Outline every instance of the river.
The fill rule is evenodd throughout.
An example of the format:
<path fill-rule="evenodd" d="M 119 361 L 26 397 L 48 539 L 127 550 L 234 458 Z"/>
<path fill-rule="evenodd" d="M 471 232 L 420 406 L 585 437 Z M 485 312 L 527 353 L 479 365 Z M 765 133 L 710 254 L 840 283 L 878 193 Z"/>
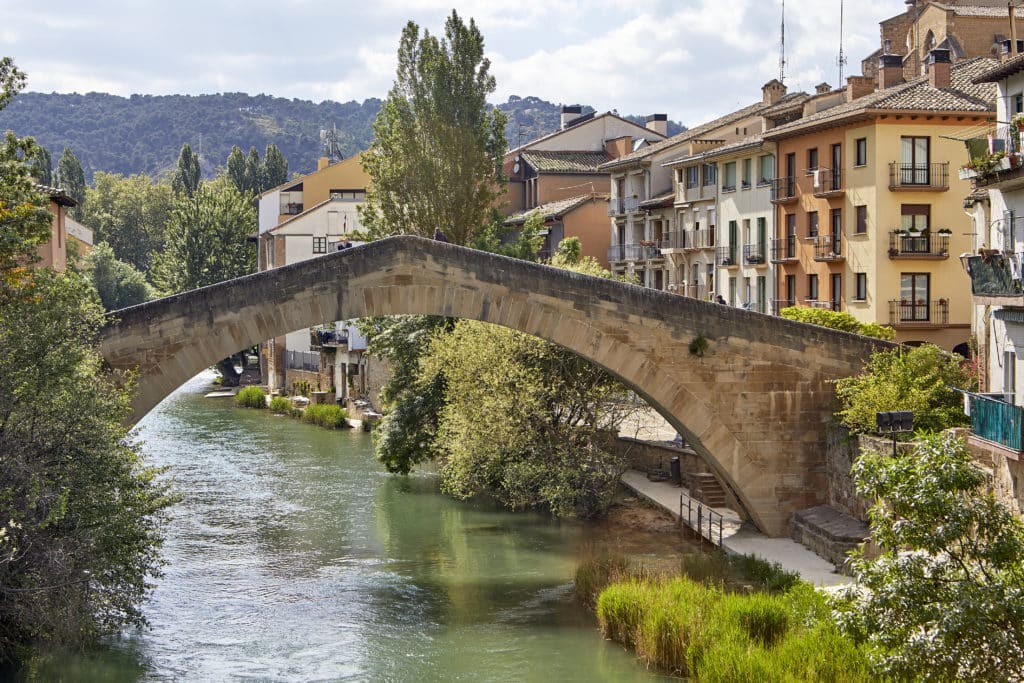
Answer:
<path fill-rule="evenodd" d="M 660 680 L 620 646 L 601 640 L 594 617 L 573 598 L 572 575 L 584 547 L 610 542 L 601 527 L 553 520 L 542 514 L 505 512 L 487 501 L 457 502 L 438 493 L 437 478 L 427 473 L 402 477 L 387 475 L 373 457 L 370 436 L 360 431 L 331 432 L 259 411 L 238 409 L 227 399 L 204 399 L 213 375 L 206 372 L 182 387 L 142 421 L 138 428 L 148 463 L 165 466 L 183 500 L 174 508 L 163 551 L 167 565 L 144 609 L 152 628 L 127 631 L 89 656 L 53 656 L 41 665 L 40 678 L 82 681 L 337 681 L 609 681 Z"/>

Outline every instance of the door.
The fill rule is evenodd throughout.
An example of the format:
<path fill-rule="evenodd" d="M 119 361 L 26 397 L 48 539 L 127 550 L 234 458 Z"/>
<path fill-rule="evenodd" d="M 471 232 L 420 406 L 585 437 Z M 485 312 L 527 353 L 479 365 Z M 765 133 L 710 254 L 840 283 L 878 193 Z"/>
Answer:
<path fill-rule="evenodd" d="M 790 153 L 786 155 L 786 173 L 785 186 L 786 192 L 784 196 L 789 197 L 795 196 L 796 159 L 796 153 Z"/>
<path fill-rule="evenodd" d="M 905 136 L 901 138 L 901 151 L 900 184 L 928 185 L 930 180 L 929 167 L 930 138 Z"/>
<path fill-rule="evenodd" d="M 736 220 L 730 220 L 728 226 L 729 234 L 728 251 L 729 265 L 737 264 L 738 226 Z"/>
<path fill-rule="evenodd" d="M 900 320 L 904 322 L 926 322 L 930 319 L 929 310 L 930 276 L 926 273 L 903 273 L 901 279 Z"/>
<path fill-rule="evenodd" d="M 842 289 L 842 274 L 833 274 L 831 277 L 831 309 L 834 311 L 841 311 Z"/>
<path fill-rule="evenodd" d="M 841 182 L 842 160 L 842 148 L 841 144 L 833 144 L 831 148 L 831 179 L 829 185 L 830 191 L 836 191 L 840 190 L 842 186 Z"/>

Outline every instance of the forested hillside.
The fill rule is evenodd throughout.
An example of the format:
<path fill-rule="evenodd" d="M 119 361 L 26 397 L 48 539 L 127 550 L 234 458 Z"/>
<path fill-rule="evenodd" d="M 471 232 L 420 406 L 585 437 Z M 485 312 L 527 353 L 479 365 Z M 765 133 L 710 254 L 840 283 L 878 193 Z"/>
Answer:
<path fill-rule="evenodd" d="M 310 101 L 240 93 L 191 96 L 185 95 L 154 96 L 137 94 L 127 98 L 100 93 L 78 94 L 23 93 L 0 113 L 0 131 L 11 129 L 19 136 L 33 135 L 57 159 L 66 145 L 78 156 L 90 184 L 95 171 L 131 174 L 142 172 L 154 177 L 172 171 L 183 143 L 199 153 L 203 174 L 211 178 L 218 166 L 223 166 L 233 144 L 245 150 L 254 147 L 262 154 L 269 142 L 276 144 L 288 159 L 290 171 L 304 173 L 314 170 L 316 160 L 321 154 L 320 130 L 336 127 L 341 150 L 347 157 L 367 147 L 373 138 L 372 123 L 382 103 L 379 99 L 342 103 L 327 101 L 318 104 Z M 507 136 L 511 146 L 553 131 L 559 126 L 560 106 L 536 97 L 512 97 L 498 107 L 510 115 Z M 683 130 L 677 123 L 669 122 L 670 134 Z"/>

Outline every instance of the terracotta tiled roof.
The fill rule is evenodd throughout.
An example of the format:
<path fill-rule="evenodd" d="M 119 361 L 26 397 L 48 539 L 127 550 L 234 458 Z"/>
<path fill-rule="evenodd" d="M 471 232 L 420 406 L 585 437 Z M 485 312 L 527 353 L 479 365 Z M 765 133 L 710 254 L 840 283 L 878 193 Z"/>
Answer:
<path fill-rule="evenodd" d="M 995 83 L 1024 70 L 1024 53 L 983 72 L 973 80 L 976 83 Z"/>
<path fill-rule="evenodd" d="M 873 112 L 900 111 L 972 112 L 982 113 L 995 111 L 996 88 L 990 84 L 973 82 L 979 75 L 996 65 L 995 60 L 988 58 L 977 58 L 960 62 L 952 66 L 950 87 L 941 89 L 932 87 L 926 75 L 908 82 L 866 95 L 853 101 L 842 104 L 765 132 L 764 138 L 770 140 L 784 137 L 788 134 L 829 125 L 850 118 L 869 115 Z"/>
<path fill-rule="evenodd" d="M 610 169 L 642 161 L 662 151 L 670 149 L 684 142 L 701 139 L 705 135 L 734 122 L 753 116 L 762 114 L 770 109 L 774 110 L 782 105 L 791 105 L 798 99 L 807 97 L 806 93 L 793 93 L 783 97 L 777 102 L 770 105 L 760 102 L 750 105 L 651 145 L 642 149 L 609 162 L 603 165 L 601 169 Z"/>
<path fill-rule="evenodd" d="M 574 151 L 549 151 L 529 150 L 522 153 L 523 160 L 532 166 L 536 171 L 546 173 L 597 173 L 599 166 L 609 160 L 609 155 L 604 152 Z"/>
<path fill-rule="evenodd" d="M 33 183 L 34 190 L 45 195 L 58 204 L 68 207 L 73 207 L 77 205 L 76 201 L 67 191 L 62 188 L 57 188 L 37 183 Z"/>
<path fill-rule="evenodd" d="M 671 166 L 681 162 L 696 159 L 707 159 L 714 158 L 749 148 L 757 148 L 764 144 L 764 139 L 762 135 L 756 136 L 749 136 L 731 143 L 716 147 L 697 154 L 674 159 L 664 162 L 661 166 Z"/>
<path fill-rule="evenodd" d="M 606 195 L 586 194 L 541 205 L 536 208 L 510 215 L 504 222 L 505 225 L 522 225 L 535 211 L 540 211 L 546 220 L 557 220 L 593 199 L 605 199 Z"/>
<path fill-rule="evenodd" d="M 593 117 L 579 125 L 586 125 L 594 121 L 607 117 L 612 117 L 624 122 L 628 123 L 644 131 L 652 137 L 663 138 L 660 134 L 639 124 L 629 120 L 612 112 L 606 112 L 601 114 L 594 114 Z M 572 130 L 571 127 L 567 129 L 559 129 L 530 141 L 523 144 L 506 152 L 506 157 L 510 154 L 520 153 L 532 147 L 542 141 L 548 140 L 564 133 L 568 130 Z"/>

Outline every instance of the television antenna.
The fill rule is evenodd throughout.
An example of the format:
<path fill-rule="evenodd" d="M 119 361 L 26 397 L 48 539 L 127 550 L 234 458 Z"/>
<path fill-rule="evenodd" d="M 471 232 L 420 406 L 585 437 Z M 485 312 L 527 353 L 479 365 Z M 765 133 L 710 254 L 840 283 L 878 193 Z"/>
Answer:
<path fill-rule="evenodd" d="M 844 68 L 847 63 L 847 58 L 844 52 L 843 45 L 844 9 L 844 0 L 840 0 L 840 28 L 839 51 L 837 60 L 837 64 L 839 68 L 839 84 L 841 88 L 844 80 Z"/>
<path fill-rule="evenodd" d="M 781 0 L 781 15 L 780 38 L 779 74 L 779 79 L 780 83 L 784 83 L 786 62 L 785 57 L 785 0 Z"/>
<path fill-rule="evenodd" d="M 337 129 L 336 124 L 332 124 L 332 129 L 320 129 L 320 136 L 321 146 L 324 156 L 328 157 L 331 163 L 336 163 L 344 159 L 344 155 L 341 148 L 341 144 Z"/>

